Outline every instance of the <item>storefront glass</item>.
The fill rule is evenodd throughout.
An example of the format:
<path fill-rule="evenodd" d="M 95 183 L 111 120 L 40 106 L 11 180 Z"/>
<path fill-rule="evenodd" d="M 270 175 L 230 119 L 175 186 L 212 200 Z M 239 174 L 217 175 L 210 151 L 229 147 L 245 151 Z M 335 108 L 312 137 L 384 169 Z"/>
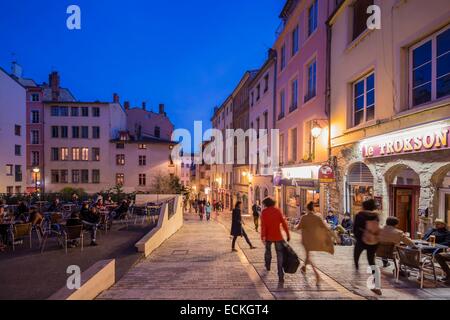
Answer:
<path fill-rule="evenodd" d="M 288 217 L 296 217 L 298 213 L 298 196 L 296 193 L 296 187 L 294 187 L 288 186 L 290 187 L 286 187 L 285 198 L 285 215 Z"/>
<path fill-rule="evenodd" d="M 358 212 L 362 210 L 362 203 L 367 200 L 374 198 L 373 176 L 368 168 L 365 164 L 360 162 L 361 163 L 355 163 L 349 170 L 347 177 L 347 189 L 346 210 L 352 214 L 352 216 L 356 215 Z"/>
<path fill-rule="evenodd" d="M 355 216 L 358 212 L 362 210 L 362 203 L 367 200 L 372 199 L 374 196 L 374 191 L 373 186 L 366 186 L 351 185 L 349 186 L 350 200 L 350 213 Z"/>

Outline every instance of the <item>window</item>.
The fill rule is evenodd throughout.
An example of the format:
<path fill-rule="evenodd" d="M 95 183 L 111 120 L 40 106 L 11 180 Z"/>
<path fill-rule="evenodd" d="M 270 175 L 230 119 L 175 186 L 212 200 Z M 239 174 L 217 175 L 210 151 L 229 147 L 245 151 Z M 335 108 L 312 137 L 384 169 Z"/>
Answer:
<path fill-rule="evenodd" d="M 68 170 L 61 170 L 60 173 L 60 183 L 68 183 Z"/>
<path fill-rule="evenodd" d="M 69 159 L 69 149 L 65 147 L 64 147 L 62 148 L 61 149 L 61 161 L 68 161 Z"/>
<path fill-rule="evenodd" d="M 264 113 L 264 129 L 269 129 L 268 126 L 268 113 L 266 110 Z"/>
<path fill-rule="evenodd" d="M 269 74 L 267 74 L 264 78 L 264 93 L 268 91 L 269 87 Z"/>
<path fill-rule="evenodd" d="M 20 165 L 16 165 L 14 166 L 15 180 L 17 182 L 22 182 L 22 166 Z"/>
<path fill-rule="evenodd" d="M 38 93 L 32 93 L 30 96 L 30 100 L 33 102 L 38 102 L 40 101 L 39 97 L 40 98 Z"/>
<path fill-rule="evenodd" d="M 15 145 L 15 155 L 17 156 L 21 156 L 22 152 L 21 154 L 21 145 Z"/>
<path fill-rule="evenodd" d="M 79 107 L 71 107 L 71 116 L 74 117 L 78 117 L 79 115 Z"/>
<path fill-rule="evenodd" d="M 68 137 L 68 127 L 66 126 L 62 126 L 60 127 L 61 133 L 61 138 L 63 138 L 67 139 Z"/>
<path fill-rule="evenodd" d="M 59 149 L 57 148 L 51 148 L 51 161 L 59 161 Z"/>
<path fill-rule="evenodd" d="M 31 123 L 35 124 L 40 123 L 40 115 L 39 111 L 35 110 L 31 111 Z"/>
<path fill-rule="evenodd" d="M 17 136 L 21 136 L 21 126 L 19 125 L 15 125 L 15 135 Z"/>
<path fill-rule="evenodd" d="M 309 36 L 317 29 L 318 23 L 318 5 L 317 0 L 315 0 L 308 10 L 308 36 Z"/>
<path fill-rule="evenodd" d="M 353 125 L 356 126 L 367 121 L 373 120 L 375 115 L 375 89 L 374 85 L 375 81 L 375 75 L 376 74 L 372 73 L 359 80 L 353 84 L 353 107 L 354 121 Z"/>
<path fill-rule="evenodd" d="M 95 107 L 92 109 L 93 115 L 93 117 L 100 117 L 100 109 L 99 107 Z"/>
<path fill-rule="evenodd" d="M 60 182 L 60 178 L 59 171 L 57 170 L 51 170 L 51 183 L 55 184 Z"/>
<path fill-rule="evenodd" d="M 298 52 L 299 48 L 299 26 L 297 25 L 293 31 L 292 34 L 292 56 L 293 56 Z"/>
<path fill-rule="evenodd" d="M 146 186 L 146 174 L 139 174 L 139 186 Z"/>
<path fill-rule="evenodd" d="M 81 116 L 84 117 L 88 117 L 89 115 L 89 111 L 88 107 L 81 107 Z"/>
<path fill-rule="evenodd" d="M 290 112 L 291 112 L 297 109 L 298 105 L 298 81 L 296 78 L 291 84 L 291 103 Z"/>
<path fill-rule="evenodd" d="M 78 170 L 72 170 L 72 183 L 76 184 L 80 183 L 80 171 Z"/>
<path fill-rule="evenodd" d="M 39 166 L 40 164 L 40 153 L 37 151 L 32 151 L 31 156 L 31 165 L 34 166 Z"/>
<path fill-rule="evenodd" d="M 8 176 L 12 176 L 13 174 L 13 165 L 11 164 L 7 164 L 6 167 L 6 175 Z"/>
<path fill-rule="evenodd" d="M 155 136 L 155 137 L 160 138 L 160 127 L 158 126 L 156 126 L 154 130 Z"/>
<path fill-rule="evenodd" d="M 116 149 L 125 149 L 125 147 L 124 143 L 117 143 L 116 145 Z"/>
<path fill-rule="evenodd" d="M 251 95 L 251 106 L 255 105 L 254 104 L 254 93 L 252 90 Z M 214 127 L 218 127 L 216 126 L 218 125 L 214 126 Z"/>
<path fill-rule="evenodd" d="M 86 126 L 82 126 L 81 129 L 81 135 L 82 139 L 88 139 L 89 137 L 89 127 Z"/>
<path fill-rule="evenodd" d="M 91 149 L 92 151 L 92 161 L 100 161 L 100 148 L 93 148 Z"/>
<path fill-rule="evenodd" d="M 59 112 L 61 117 L 68 117 L 69 115 L 69 108 L 67 107 L 60 107 L 60 108 Z"/>
<path fill-rule="evenodd" d="M 121 186 L 125 185 L 124 184 L 124 174 L 122 173 L 117 173 L 116 176 L 116 185 Z"/>
<path fill-rule="evenodd" d="M 353 8 L 353 40 L 355 39 L 364 32 L 367 28 L 367 21 L 370 15 L 367 12 L 367 8 L 375 3 L 374 2 L 373 0 L 358 0 L 354 3 Z"/>
<path fill-rule="evenodd" d="M 283 118 L 285 114 L 285 93 L 283 89 L 280 93 L 280 110 L 279 114 L 278 119 L 279 120 Z"/>
<path fill-rule="evenodd" d="M 93 184 L 99 184 L 100 182 L 100 170 L 95 169 L 93 170 L 92 171 L 92 178 L 91 180 Z"/>
<path fill-rule="evenodd" d="M 143 150 L 147 149 L 147 145 L 145 144 L 139 144 L 138 147 L 138 149 Z"/>
<path fill-rule="evenodd" d="M 21 194 L 21 190 L 22 192 L 21 186 L 16 186 L 15 189 L 15 193 L 17 194 Z"/>
<path fill-rule="evenodd" d="M 51 129 L 51 134 L 52 138 L 58 138 L 59 136 L 59 127 L 57 126 L 52 126 Z"/>
<path fill-rule="evenodd" d="M 289 138 L 290 142 L 289 150 L 290 152 L 289 157 L 289 161 L 292 162 L 296 162 L 297 160 L 297 128 L 295 128 L 290 130 L 290 134 Z"/>
<path fill-rule="evenodd" d="M 413 107 L 450 95 L 450 27 L 444 31 L 434 35 L 420 44 L 412 48 L 411 53 L 411 77 L 412 81 L 411 88 L 411 98 Z"/>
<path fill-rule="evenodd" d="M 36 145 L 38 145 L 40 143 L 40 139 L 39 139 L 40 137 L 39 130 L 31 130 L 31 144 Z"/>
<path fill-rule="evenodd" d="M 72 148 L 72 161 L 79 161 L 80 159 L 80 148 Z"/>
<path fill-rule="evenodd" d="M 81 170 L 81 183 L 89 183 L 89 170 Z"/>
<path fill-rule="evenodd" d="M 281 48 L 281 55 L 280 53 L 281 59 L 281 70 L 283 70 L 286 66 L 286 47 L 284 44 Z"/>
<path fill-rule="evenodd" d="M 284 164 L 284 136 L 282 133 L 279 138 L 279 155 L 280 165 Z"/>
<path fill-rule="evenodd" d="M 88 161 L 89 159 L 89 148 L 82 148 L 81 151 L 81 160 L 84 161 Z"/>
<path fill-rule="evenodd" d="M 116 164 L 121 166 L 124 165 L 125 165 L 125 155 L 123 154 L 120 154 L 116 155 Z"/>
<path fill-rule="evenodd" d="M 308 74 L 307 85 L 307 93 L 305 97 L 305 102 L 309 101 L 311 99 L 316 96 L 316 65 L 317 67 L 315 58 L 308 66 L 307 69 Z"/>
<path fill-rule="evenodd" d="M 141 156 L 143 155 L 139 156 L 139 166 L 146 166 L 146 156 Z"/>
<path fill-rule="evenodd" d="M 260 94 L 261 88 L 260 84 L 258 84 L 256 89 L 257 93 L 256 100 L 258 101 L 260 98 Z"/>
<path fill-rule="evenodd" d="M 13 194 L 13 186 L 7 186 L 6 189 L 6 193 L 9 195 Z"/>
<path fill-rule="evenodd" d="M 51 115 L 52 117 L 56 117 L 59 116 L 59 107 L 56 106 L 52 106 L 51 109 Z"/>
<path fill-rule="evenodd" d="M 96 126 L 94 127 L 92 127 L 92 138 L 95 139 L 100 139 L 100 127 Z"/>
<path fill-rule="evenodd" d="M 78 139 L 80 135 L 80 128 L 78 126 L 74 126 L 73 128 L 72 126 L 72 138 L 74 138 Z"/>

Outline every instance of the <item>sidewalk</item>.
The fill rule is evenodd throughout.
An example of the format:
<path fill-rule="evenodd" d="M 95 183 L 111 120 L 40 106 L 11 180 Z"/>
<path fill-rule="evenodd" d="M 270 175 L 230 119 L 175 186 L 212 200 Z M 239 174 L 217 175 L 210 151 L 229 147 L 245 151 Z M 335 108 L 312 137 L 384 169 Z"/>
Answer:
<path fill-rule="evenodd" d="M 286 276 L 286 282 L 284 286 L 279 286 L 276 272 L 265 272 L 263 261 L 263 249 L 261 244 L 257 239 L 258 235 L 246 228 L 258 249 L 254 250 L 247 250 L 245 242 L 241 239 L 237 242 L 245 249 L 235 253 L 231 253 L 231 241 L 229 233 L 229 221 L 226 215 L 222 216 L 217 220 L 200 222 L 197 215 L 186 214 L 184 227 L 169 239 L 148 258 L 142 261 L 134 267 L 113 287 L 99 296 L 98 299 L 161 299 L 208 300 L 212 299 L 223 300 L 314 299 L 359 299 L 361 298 L 325 275 L 323 285 L 317 288 L 312 274 L 305 278 L 299 274 Z M 274 259 L 272 270 L 276 269 Z"/>

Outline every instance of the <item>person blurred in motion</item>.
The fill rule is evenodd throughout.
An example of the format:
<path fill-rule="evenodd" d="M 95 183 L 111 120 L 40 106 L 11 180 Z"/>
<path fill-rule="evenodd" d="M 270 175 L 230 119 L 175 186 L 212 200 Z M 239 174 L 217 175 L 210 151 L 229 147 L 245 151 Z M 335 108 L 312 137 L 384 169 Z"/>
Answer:
<path fill-rule="evenodd" d="M 423 240 L 428 241 L 430 241 L 430 237 L 433 236 L 435 237 L 435 243 L 443 245 L 449 247 L 450 245 L 450 233 L 444 220 L 440 219 L 436 219 L 434 223 L 434 227 L 432 228 L 424 235 Z"/>
<path fill-rule="evenodd" d="M 285 232 L 288 243 L 290 240 L 290 232 L 285 218 L 279 209 L 275 207 L 275 201 L 270 198 L 263 199 L 263 204 L 265 208 L 262 212 L 261 217 L 261 239 L 265 246 L 265 266 L 267 271 L 270 271 L 272 256 L 272 245 L 276 246 L 275 247 L 277 258 L 277 269 L 280 284 L 284 282 L 283 260 L 284 260 L 284 239 L 281 230 L 282 227 Z"/>
<path fill-rule="evenodd" d="M 210 221 L 211 213 L 212 208 L 210 203 L 208 202 L 207 201 L 205 208 L 206 220 L 209 221 Z"/>
<path fill-rule="evenodd" d="M 232 252 L 236 252 L 235 245 L 237 238 L 243 236 L 246 241 L 252 250 L 253 249 L 257 248 L 253 246 L 246 233 L 243 227 L 243 223 L 241 213 L 241 207 L 242 203 L 239 201 L 237 201 L 235 207 L 232 212 L 231 236 L 233 236 L 232 245 Z"/>
<path fill-rule="evenodd" d="M 316 277 L 316 284 L 319 285 L 321 281 L 320 275 L 315 265 L 311 259 L 311 252 L 327 252 L 334 255 L 333 233 L 324 222 L 322 218 L 314 212 L 314 202 L 307 203 L 307 214 L 302 217 L 296 229 L 301 231 L 302 239 L 302 243 L 306 253 L 305 264 L 301 268 L 301 273 L 306 274 L 307 266 L 311 265 Z"/>
<path fill-rule="evenodd" d="M 261 213 L 261 208 L 259 204 L 259 200 L 255 202 L 252 207 L 252 211 L 254 222 L 256 232 L 258 232 L 259 225 L 259 221 Z"/>

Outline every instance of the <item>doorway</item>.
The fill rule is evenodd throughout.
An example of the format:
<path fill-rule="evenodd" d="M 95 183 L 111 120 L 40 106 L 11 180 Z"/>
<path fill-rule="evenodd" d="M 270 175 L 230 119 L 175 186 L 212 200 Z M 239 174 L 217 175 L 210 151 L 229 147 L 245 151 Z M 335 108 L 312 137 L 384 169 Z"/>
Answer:
<path fill-rule="evenodd" d="M 439 218 L 443 219 L 446 223 L 448 225 L 450 225 L 450 189 L 440 189 L 439 196 L 440 201 L 439 210 Z"/>

